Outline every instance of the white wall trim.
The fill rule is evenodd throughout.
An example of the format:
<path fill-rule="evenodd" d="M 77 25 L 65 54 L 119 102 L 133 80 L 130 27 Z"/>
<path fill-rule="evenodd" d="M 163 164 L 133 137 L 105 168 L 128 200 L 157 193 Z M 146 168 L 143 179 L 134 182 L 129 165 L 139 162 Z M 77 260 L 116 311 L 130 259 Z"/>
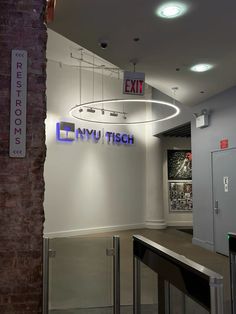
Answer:
<path fill-rule="evenodd" d="M 99 227 L 93 228 L 79 229 L 69 230 L 50 232 L 46 232 L 44 233 L 44 237 L 53 238 L 67 237 L 74 236 L 86 235 L 98 233 L 109 232 L 127 230 L 137 229 L 141 229 L 145 228 L 145 224 L 143 223 L 136 223 L 138 224 L 120 225 L 113 226 Z"/>
<path fill-rule="evenodd" d="M 213 243 L 208 241 L 204 241 L 194 237 L 192 240 L 192 244 L 194 244 L 209 250 L 212 251 L 214 251 L 214 245 Z"/>
<path fill-rule="evenodd" d="M 166 229 L 167 226 L 164 220 L 146 220 L 145 223 L 145 227 L 149 229 Z"/>
<path fill-rule="evenodd" d="M 167 223 L 167 226 L 173 227 L 177 226 L 175 227 L 191 227 L 193 226 L 193 222 L 191 221 L 185 221 L 179 220 L 181 221 L 169 221 L 165 222 Z"/>

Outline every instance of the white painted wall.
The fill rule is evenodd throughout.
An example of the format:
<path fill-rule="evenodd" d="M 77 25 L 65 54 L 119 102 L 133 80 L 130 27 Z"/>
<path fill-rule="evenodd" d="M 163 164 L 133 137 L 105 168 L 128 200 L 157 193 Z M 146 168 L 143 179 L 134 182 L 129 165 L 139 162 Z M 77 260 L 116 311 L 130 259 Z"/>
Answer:
<path fill-rule="evenodd" d="M 166 137 L 162 137 L 163 160 L 163 195 L 164 215 L 167 226 L 192 226 L 192 213 L 170 213 L 169 210 L 169 206 L 168 185 L 168 175 L 167 154 L 167 150 L 178 149 L 191 149 L 191 139 L 189 138 L 182 138 Z"/>
<path fill-rule="evenodd" d="M 214 251 L 214 226 L 213 219 L 214 209 L 212 190 L 212 152 L 220 149 L 220 141 L 223 139 L 228 139 L 229 143 L 229 148 L 235 148 L 236 146 L 235 128 L 236 112 L 236 86 L 235 86 L 221 93 L 194 107 L 195 112 L 200 113 L 202 109 L 206 109 L 210 112 L 209 126 L 202 129 L 196 127 L 195 120 L 192 120 L 192 125 L 191 129 L 192 135 L 193 169 L 193 212 L 194 234 L 193 243 Z"/>
<path fill-rule="evenodd" d="M 72 66 L 79 63 L 75 60 L 71 60 L 70 55 L 71 50 L 75 51 L 79 48 L 70 41 L 49 29 L 49 34 L 47 55 L 48 59 L 47 72 L 47 104 L 48 108 L 46 124 L 47 156 L 45 166 L 45 234 L 49 236 L 65 236 L 111 230 L 117 230 L 142 227 L 157 228 L 164 228 L 167 222 L 177 222 L 181 219 L 188 221 L 184 214 L 180 216 L 176 214 L 168 215 L 167 210 L 165 183 L 165 174 L 162 170 L 163 157 L 162 150 L 162 140 L 152 136 L 152 126 L 110 126 L 104 127 L 105 131 L 124 132 L 133 134 L 135 138 L 135 144 L 131 146 L 116 146 L 105 143 L 81 142 L 81 141 L 70 143 L 56 141 L 56 123 L 62 121 L 75 122 L 77 127 L 100 130 L 104 126 L 75 120 L 69 116 L 70 108 L 80 103 L 80 76 L 78 67 Z M 82 70 L 81 101 L 85 102 L 103 98 L 101 90 L 102 83 L 101 72 L 94 74 L 95 87 L 93 93 L 93 71 Z M 116 78 L 104 75 L 104 98 L 122 98 L 122 81 Z M 147 86 L 146 97 L 151 98 L 153 89 Z M 132 112 L 140 115 L 140 105 L 136 105 Z M 172 148 L 173 143 L 165 144 L 164 149 Z M 151 113 L 147 110 L 141 113 L 149 117 Z M 163 172 L 164 174 L 164 208 L 163 203 Z M 178 147 L 183 148 L 182 144 L 178 142 Z"/>
<path fill-rule="evenodd" d="M 55 122 L 64 121 L 74 122 L 73 118 L 70 118 L 68 113 L 70 108 L 79 102 L 79 73 L 76 67 L 61 65 L 56 62 L 48 61 L 47 74 L 47 93 L 48 115 L 46 123 L 47 147 L 47 154 L 45 166 L 45 213 L 46 217 L 45 226 L 45 233 L 50 236 L 59 236 L 84 233 L 109 229 L 117 229 L 142 227 L 144 222 L 145 196 L 146 179 L 145 175 L 146 159 L 145 126 L 126 127 L 122 126 L 112 126 L 105 127 L 105 131 L 125 132 L 134 134 L 135 144 L 131 146 L 118 146 L 106 144 L 89 142 L 77 142 L 69 143 L 56 141 Z M 121 98 L 122 81 L 109 77 L 104 77 L 104 94 L 106 98 Z M 91 83 L 92 71 L 82 71 L 82 102 L 91 101 L 92 93 Z M 59 40 L 62 46 L 68 45 L 68 41 L 54 32 L 49 32 L 49 49 L 51 37 L 55 43 L 55 35 L 58 44 L 54 47 L 60 47 Z M 101 129 L 102 126 L 80 121 L 76 122 L 77 127 L 82 127 Z M 101 86 L 97 83 L 95 97 L 101 97 Z M 101 82 L 101 75 L 96 73 L 95 82 Z M 53 54 L 50 49 L 48 53 L 51 59 Z"/>

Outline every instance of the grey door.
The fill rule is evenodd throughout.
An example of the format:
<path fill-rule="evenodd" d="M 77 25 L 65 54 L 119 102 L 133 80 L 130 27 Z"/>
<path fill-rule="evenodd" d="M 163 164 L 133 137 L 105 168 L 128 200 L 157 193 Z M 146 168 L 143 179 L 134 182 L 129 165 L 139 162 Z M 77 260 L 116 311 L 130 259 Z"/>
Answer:
<path fill-rule="evenodd" d="M 214 240 L 215 248 L 216 252 L 223 253 L 221 254 L 229 255 L 228 244 L 228 238 L 227 236 L 228 232 L 236 232 L 236 149 L 231 149 L 227 150 L 214 152 L 212 156 L 213 184 L 213 195 L 214 217 Z"/>

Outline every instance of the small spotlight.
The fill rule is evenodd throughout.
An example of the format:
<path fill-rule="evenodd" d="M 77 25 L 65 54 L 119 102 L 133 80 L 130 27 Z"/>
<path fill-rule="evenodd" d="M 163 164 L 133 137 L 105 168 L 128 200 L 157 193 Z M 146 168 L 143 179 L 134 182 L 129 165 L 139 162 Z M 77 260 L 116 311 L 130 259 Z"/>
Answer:
<path fill-rule="evenodd" d="M 118 115 L 119 114 L 115 112 L 112 112 L 111 111 L 110 116 L 117 117 Z"/>
<path fill-rule="evenodd" d="M 123 117 L 123 119 L 125 119 L 126 121 L 127 118 L 125 114 Z"/>
<path fill-rule="evenodd" d="M 88 107 L 87 112 L 91 113 L 95 113 L 95 110 L 93 108 L 89 108 Z"/>
<path fill-rule="evenodd" d="M 101 110 L 102 115 L 106 114 L 105 113 L 104 109 Z"/>
<path fill-rule="evenodd" d="M 81 107 L 79 110 L 80 113 L 84 111 L 83 110 Z"/>

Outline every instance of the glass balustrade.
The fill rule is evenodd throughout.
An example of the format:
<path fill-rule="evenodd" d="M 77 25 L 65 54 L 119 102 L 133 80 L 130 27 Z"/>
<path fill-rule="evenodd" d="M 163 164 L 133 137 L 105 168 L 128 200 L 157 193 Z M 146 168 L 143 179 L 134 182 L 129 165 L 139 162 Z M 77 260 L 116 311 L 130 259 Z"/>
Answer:
<path fill-rule="evenodd" d="M 141 285 L 140 289 L 141 291 L 141 305 L 140 303 L 141 309 L 141 313 L 148 313 L 152 314 L 157 313 L 158 293 L 158 275 L 143 263 L 140 263 L 140 275 L 142 279 L 141 281 Z"/>
<path fill-rule="evenodd" d="M 196 314 L 223 314 L 223 292 L 222 276 L 141 236 L 133 236 L 133 310 L 131 304 L 130 292 L 132 289 L 131 276 L 124 276 L 124 268 L 132 270 L 132 266 L 127 261 L 123 261 L 121 269 L 122 286 L 126 293 L 122 295 L 121 300 L 122 305 L 120 309 L 120 266 L 119 237 L 100 237 L 83 236 L 74 238 L 44 239 L 44 291 L 43 314 L 132 314 Z M 235 286 L 235 252 L 232 252 L 231 263 L 232 286 Z M 232 295 L 233 303 L 236 297 Z"/>
<path fill-rule="evenodd" d="M 223 280 L 222 276 L 192 261 L 161 246 L 156 243 L 141 236 L 133 236 L 133 243 L 134 265 L 134 314 L 204 314 L 208 313 L 215 314 L 223 314 Z"/>
<path fill-rule="evenodd" d="M 118 279 L 113 270 L 114 256 L 115 251 L 113 245 L 115 240 L 111 237 L 106 238 L 100 237 L 75 237 L 77 238 L 70 237 L 68 238 L 50 239 L 48 247 L 49 251 L 49 255 L 48 272 L 49 276 L 48 289 L 48 314 L 95 314 L 102 313 L 107 314 L 116 313 L 113 306 L 114 302 L 118 302 L 113 295 L 113 283 Z M 116 288 L 119 290 L 119 286 Z"/>

